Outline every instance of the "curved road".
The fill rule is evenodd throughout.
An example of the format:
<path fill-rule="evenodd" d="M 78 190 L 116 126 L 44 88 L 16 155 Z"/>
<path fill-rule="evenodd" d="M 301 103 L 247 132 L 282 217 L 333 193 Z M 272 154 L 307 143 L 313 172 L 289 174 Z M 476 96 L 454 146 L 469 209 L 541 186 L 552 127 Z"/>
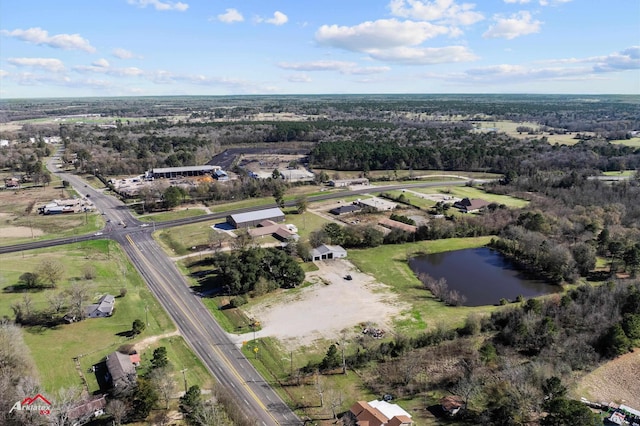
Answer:
<path fill-rule="evenodd" d="M 175 220 L 153 224 L 153 228 L 148 224 L 142 223 L 133 217 L 128 209 L 121 201 L 87 185 L 84 180 L 76 176 L 55 171 L 61 178 L 68 181 L 78 192 L 88 196 L 107 220 L 107 225 L 103 231 L 95 234 L 33 242 L 10 246 L 0 247 L 0 253 L 13 252 L 108 237 L 118 242 L 122 247 L 151 290 L 177 326 L 181 334 L 217 380 L 233 394 L 247 416 L 264 425 L 299 425 L 303 423 L 253 367 L 218 324 L 199 298 L 191 292 L 185 278 L 151 236 L 153 230 L 192 223 L 196 223 L 224 217 L 230 214 L 262 209 L 270 206 L 263 206 Z M 456 181 L 402 185 L 391 185 L 383 187 L 366 187 L 357 190 L 332 192 L 319 196 L 309 197 L 309 201 L 318 201 L 377 191 L 402 189 L 408 187 L 418 187 L 462 185 L 466 182 Z M 52 164 L 53 158 L 49 162 L 49 169 L 57 170 Z M 294 202 L 287 203 L 290 207 Z"/>

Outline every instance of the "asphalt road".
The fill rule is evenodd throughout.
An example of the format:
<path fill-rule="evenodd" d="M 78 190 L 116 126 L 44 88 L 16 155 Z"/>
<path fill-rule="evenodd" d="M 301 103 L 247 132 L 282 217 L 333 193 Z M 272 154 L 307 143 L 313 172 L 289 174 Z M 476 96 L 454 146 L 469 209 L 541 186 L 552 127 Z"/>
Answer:
<path fill-rule="evenodd" d="M 63 244 L 90 239 L 110 237 L 120 244 L 155 296 L 172 319 L 184 338 L 218 381 L 231 392 L 247 417 L 265 426 L 278 425 L 299 425 L 303 423 L 254 368 L 218 324 L 199 298 L 191 292 L 185 278 L 152 237 L 153 227 L 146 226 L 133 217 L 126 206 L 116 198 L 108 196 L 88 185 L 78 176 L 57 172 L 61 178 L 69 182 L 78 192 L 88 196 L 109 221 L 103 231 L 94 235 L 46 241 L 27 245 L 13 246 L 21 250 Z M 2 247 L 4 253 L 10 247 Z M 50 163 L 50 170 L 56 170 Z"/>
<path fill-rule="evenodd" d="M 0 247 L 0 253 L 5 253 L 66 244 L 100 238 L 111 238 L 121 245 L 151 290 L 177 326 L 181 334 L 217 380 L 233 394 L 247 416 L 264 425 L 299 425 L 303 423 L 253 367 L 218 324 L 199 298 L 192 293 L 184 277 L 151 236 L 153 230 L 223 218 L 230 214 L 262 209 L 270 206 L 244 209 L 150 224 L 143 223 L 134 218 L 127 207 L 119 200 L 92 187 L 77 176 L 55 171 L 61 178 L 67 181 L 80 193 L 89 197 L 108 222 L 105 229 L 95 234 L 33 242 L 10 246 Z M 366 187 L 351 191 L 332 191 L 324 195 L 309 197 L 309 201 L 319 201 L 366 193 L 419 187 L 464 185 L 460 180 L 455 181 L 374 187 Z M 49 170 L 56 170 L 53 157 L 49 162 Z M 287 203 L 290 207 L 294 202 Z"/>

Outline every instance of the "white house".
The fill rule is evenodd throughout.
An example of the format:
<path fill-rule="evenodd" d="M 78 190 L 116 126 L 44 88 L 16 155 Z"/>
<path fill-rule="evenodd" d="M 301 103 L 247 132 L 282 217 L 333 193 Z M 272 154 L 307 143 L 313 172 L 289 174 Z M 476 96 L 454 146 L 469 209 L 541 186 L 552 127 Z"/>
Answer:
<path fill-rule="evenodd" d="M 322 245 L 311 250 L 311 252 L 313 261 L 327 260 L 330 259 L 345 258 L 347 255 L 347 251 L 340 246 L 336 245 Z"/>

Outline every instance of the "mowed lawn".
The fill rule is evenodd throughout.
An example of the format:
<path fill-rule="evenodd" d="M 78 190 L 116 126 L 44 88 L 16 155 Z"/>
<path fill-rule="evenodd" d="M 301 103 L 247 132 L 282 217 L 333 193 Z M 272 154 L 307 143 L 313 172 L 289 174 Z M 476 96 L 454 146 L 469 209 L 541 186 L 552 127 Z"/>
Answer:
<path fill-rule="evenodd" d="M 62 388 L 83 384 L 73 358 L 80 357 L 84 375 L 88 366 L 100 362 L 106 354 L 117 349 L 120 345 L 175 330 L 175 326 L 155 299 L 117 244 L 106 240 L 98 240 L 49 249 L 43 249 L 0 256 L 0 278 L 3 290 L 0 294 L 0 315 L 15 318 L 11 305 L 22 303 L 25 295 L 32 299 L 33 310 L 40 311 L 48 308 L 48 298 L 77 284 L 89 287 L 90 298 L 86 304 L 94 303 L 101 295 L 108 294 L 119 296 L 121 287 L 126 289 L 126 296 L 116 298 L 114 315 L 108 318 L 87 319 L 77 323 L 60 325 L 54 328 L 24 327 L 24 337 L 39 371 L 42 385 L 50 393 Z M 45 258 L 60 263 L 64 266 L 64 274 L 56 288 L 26 293 L 8 293 L 6 288 L 17 283 L 20 275 L 25 272 L 33 272 Z M 144 332 L 133 340 L 117 334 L 130 330 L 134 319 L 148 320 L 149 325 Z M 88 280 L 83 277 L 83 270 L 88 264 L 95 268 L 95 278 Z M 97 383 L 87 376 L 90 391 L 97 390 Z"/>
<path fill-rule="evenodd" d="M 411 335 L 442 325 L 448 328 L 461 326 L 468 315 L 472 313 L 487 314 L 497 308 L 493 306 L 473 307 L 449 307 L 433 298 L 430 292 L 423 288 L 421 283 L 409 267 L 407 260 L 414 255 L 434 253 L 485 246 L 490 241 L 491 237 L 477 237 L 475 238 L 458 238 L 410 243 L 399 245 L 385 245 L 374 248 L 348 251 L 348 259 L 362 271 L 375 277 L 378 281 L 391 287 L 392 291 L 397 293 L 402 301 L 409 303 L 413 308 L 395 323 L 399 331 Z"/>
<path fill-rule="evenodd" d="M 517 208 L 522 208 L 530 203 L 526 200 L 509 196 L 489 193 L 475 187 L 461 186 L 457 186 L 453 187 L 416 188 L 411 190 L 426 194 L 445 194 L 461 198 L 479 198 L 490 202 L 494 202 L 499 204 L 503 204 L 508 207 Z"/>

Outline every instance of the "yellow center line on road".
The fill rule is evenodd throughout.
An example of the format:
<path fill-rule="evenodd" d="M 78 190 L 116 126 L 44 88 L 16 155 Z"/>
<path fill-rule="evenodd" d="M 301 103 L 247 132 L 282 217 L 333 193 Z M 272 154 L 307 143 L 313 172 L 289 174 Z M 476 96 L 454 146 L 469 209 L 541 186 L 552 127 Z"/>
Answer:
<path fill-rule="evenodd" d="M 219 348 L 215 347 L 212 343 L 208 345 L 218 356 L 223 362 L 229 370 L 240 382 L 261 409 L 272 418 L 275 424 L 280 424 L 270 411 L 268 411 L 266 407 L 246 382 Z M 140 257 L 156 280 L 161 286 L 166 288 L 166 280 L 161 276 L 157 274 L 155 270 L 129 235 L 125 236 L 134 250 L 139 253 Z M 203 335 L 207 335 L 207 330 L 202 325 L 194 320 L 192 315 L 188 315 L 182 304 L 176 305 L 192 325 L 195 328 L 200 331 Z"/>

